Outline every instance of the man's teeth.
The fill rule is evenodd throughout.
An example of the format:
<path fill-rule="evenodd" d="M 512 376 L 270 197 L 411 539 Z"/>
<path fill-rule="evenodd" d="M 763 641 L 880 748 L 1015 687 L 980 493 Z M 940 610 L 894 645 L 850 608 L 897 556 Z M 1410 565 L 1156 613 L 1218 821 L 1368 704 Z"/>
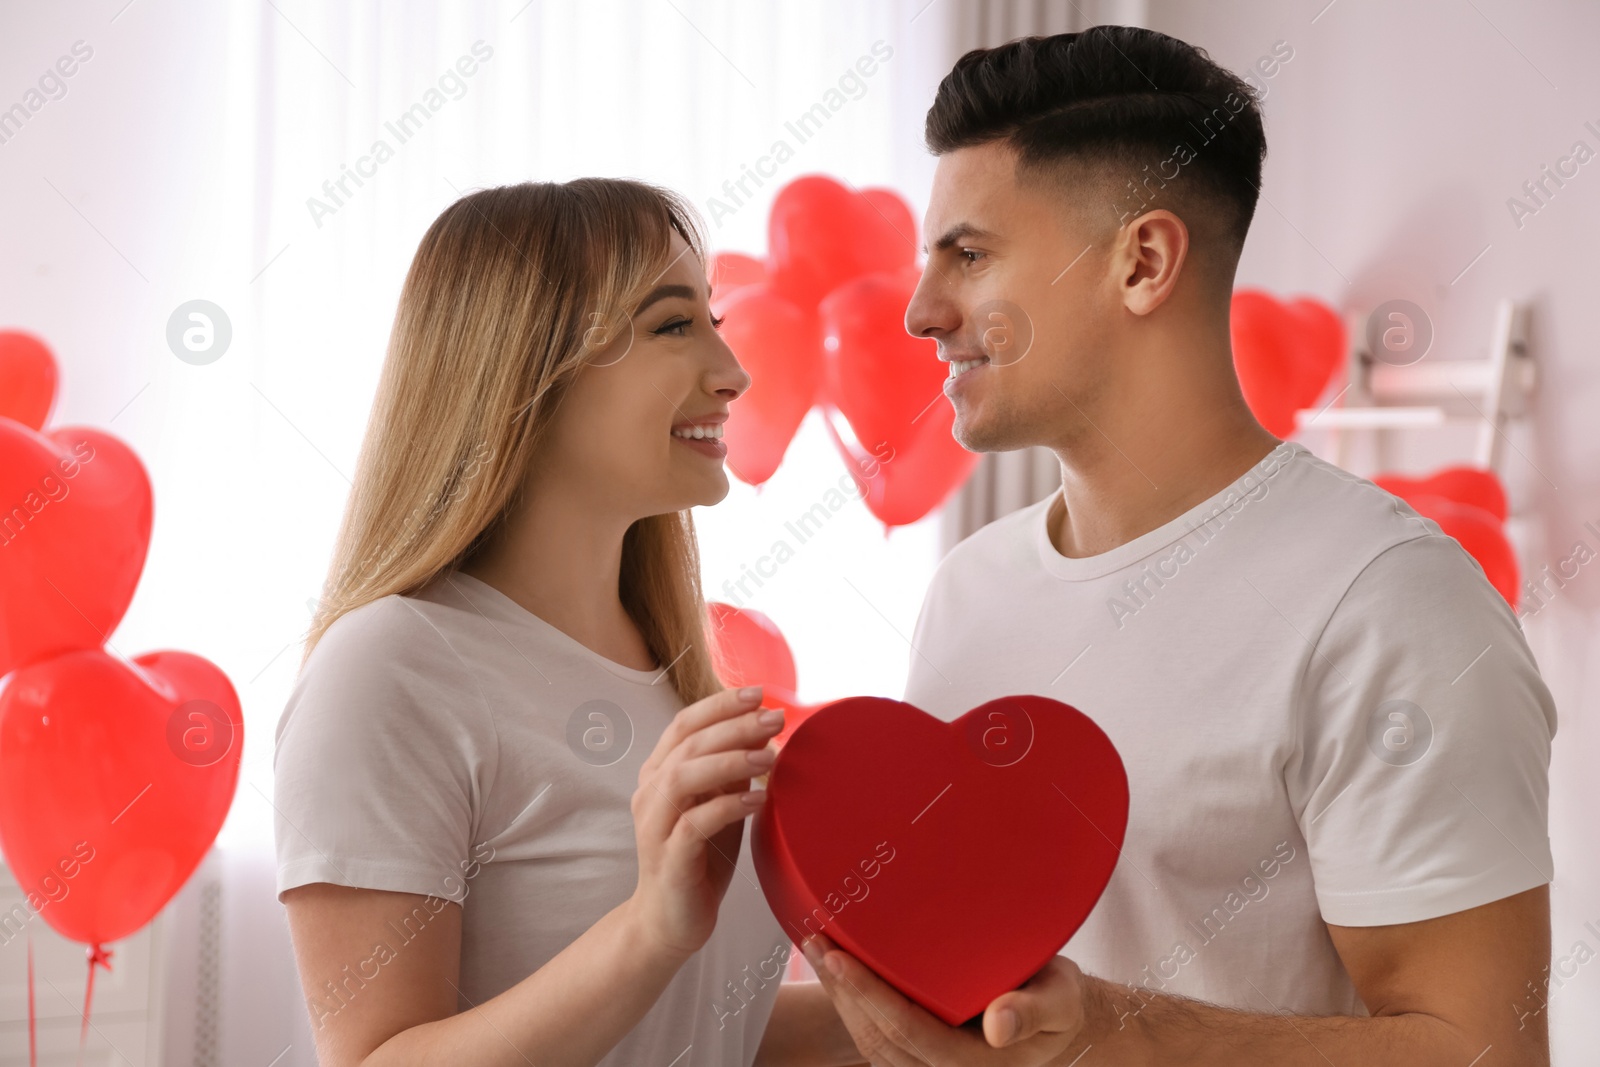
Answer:
<path fill-rule="evenodd" d="M 950 377 L 954 378 L 988 361 L 985 357 L 979 359 L 963 361 L 950 361 Z"/>
<path fill-rule="evenodd" d="M 700 426 L 689 428 L 675 428 L 670 431 L 675 436 L 690 439 L 720 439 L 723 435 L 723 427 L 720 425 Z"/>

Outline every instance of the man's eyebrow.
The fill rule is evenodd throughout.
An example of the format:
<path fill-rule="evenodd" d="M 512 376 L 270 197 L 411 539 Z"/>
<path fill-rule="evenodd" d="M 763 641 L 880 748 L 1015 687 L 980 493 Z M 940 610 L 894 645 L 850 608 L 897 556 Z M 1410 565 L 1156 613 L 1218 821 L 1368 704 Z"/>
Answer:
<path fill-rule="evenodd" d="M 990 239 L 997 238 L 997 234 L 982 229 L 970 223 L 960 223 L 948 230 L 934 242 L 934 251 L 942 252 L 965 239 Z M 927 255 L 928 249 L 925 244 L 922 250 Z"/>
<path fill-rule="evenodd" d="M 659 286 L 646 295 L 634 312 L 635 316 L 641 314 L 654 303 L 662 299 L 677 297 L 693 300 L 697 295 L 696 290 L 687 285 L 675 284 Z"/>

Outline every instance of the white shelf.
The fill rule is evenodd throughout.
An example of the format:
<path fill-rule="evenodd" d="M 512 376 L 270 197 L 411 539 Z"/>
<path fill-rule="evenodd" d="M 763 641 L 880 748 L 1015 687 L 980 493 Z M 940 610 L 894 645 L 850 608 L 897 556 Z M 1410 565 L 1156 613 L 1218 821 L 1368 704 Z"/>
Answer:
<path fill-rule="evenodd" d="M 1368 348 L 1364 316 L 1353 314 L 1346 319 L 1348 337 L 1345 384 L 1332 403 L 1320 409 L 1302 409 L 1296 414 L 1297 427 L 1330 430 L 1331 461 L 1343 466 L 1348 444 L 1347 431 L 1433 428 L 1444 426 L 1477 426 L 1478 432 L 1471 463 L 1497 473 L 1503 456 L 1506 421 L 1526 410 L 1526 400 L 1536 386 L 1536 371 L 1526 343 L 1526 308 L 1507 298 L 1497 304 L 1486 357 L 1466 360 L 1440 359 L 1427 355 L 1411 365 L 1394 365 L 1378 360 Z"/>

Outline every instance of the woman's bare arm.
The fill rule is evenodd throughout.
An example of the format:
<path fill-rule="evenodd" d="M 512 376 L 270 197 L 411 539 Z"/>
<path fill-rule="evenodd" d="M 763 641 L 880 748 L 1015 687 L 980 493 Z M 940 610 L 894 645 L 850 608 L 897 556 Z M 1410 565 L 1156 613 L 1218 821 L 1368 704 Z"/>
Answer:
<path fill-rule="evenodd" d="M 782 728 L 782 711 L 762 716 L 759 687 L 722 690 L 679 711 L 642 767 L 631 805 L 640 872 L 634 893 L 527 978 L 483 1004 L 465 1004 L 457 1014 L 461 949 L 461 908 L 441 898 L 315 883 L 282 893 L 322 1067 L 389 1067 L 405 1065 L 588 1067 L 603 1058 L 651 1008 L 679 968 L 709 939 L 742 844 L 743 822 L 760 807 L 765 791 L 749 791 L 751 776 L 770 767 L 776 754 L 768 740 Z"/>
<path fill-rule="evenodd" d="M 470 1064 L 494 1067 L 592 1065 L 605 1056 L 648 1011 L 686 958 L 638 927 L 631 899 L 611 911 L 540 969 L 500 995 L 457 1013 L 461 932 L 461 906 L 433 897 L 315 883 L 283 893 L 321 1067 Z"/>

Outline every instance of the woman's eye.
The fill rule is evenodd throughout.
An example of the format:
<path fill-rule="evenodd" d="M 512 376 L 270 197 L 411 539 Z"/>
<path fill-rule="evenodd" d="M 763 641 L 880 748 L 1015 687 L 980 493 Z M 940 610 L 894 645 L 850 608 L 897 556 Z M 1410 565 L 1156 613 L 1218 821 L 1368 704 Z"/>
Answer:
<path fill-rule="evenodd" d="M 683 337 L 683 331 L 694 324 L 694 318 L 679 318 L 665 324 L 653 332 L 659 335 L 664 334 Z M 720 329 L 725 320 L 725 316 L 721 317 L 712 316 L 709 321 L 714 329 Z"/>

